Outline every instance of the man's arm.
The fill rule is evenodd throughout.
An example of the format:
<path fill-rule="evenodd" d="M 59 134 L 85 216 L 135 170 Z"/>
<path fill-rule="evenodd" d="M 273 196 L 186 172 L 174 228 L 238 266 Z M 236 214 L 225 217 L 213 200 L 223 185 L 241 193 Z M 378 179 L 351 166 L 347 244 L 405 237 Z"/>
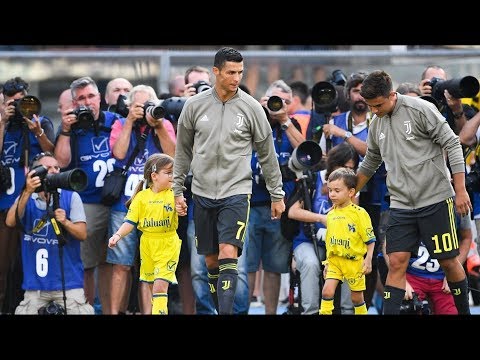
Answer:
<path fill-rule="evenodd" d="M 72 195 L 70 206 L 70 220 L 66 216 L 66 211 L 60 208 L 55 210 L 54 216 L 57 221 L 61 223 L 65 230 L 78 240 L 82 241 L 86 240 L 87 236 L 87 232 L 86 217 L 82 201 L 78 193 L 74 192 Z"/>
<path fill-rule="evenodd" d="M 175 152 L 174 172 L 173 179 L 173 188 L 175 197 L 183 196 L 184 187 L 183 185 L 189 170 L 193 155 L 194 133 L 194 129 L 190 129 L 184 126 L 185 112 L 185 106 L 184 108 L 178 122 L 177 133 L 177 140 Z"/>
<path fill-rule="evenodd" d="M 9 209 L 7 213 L 5 224 L 10 227 L 15 227 L 17 224 L 16 214 L 15 216 L 18 207 L 18 216 L 20 219 L 23 218 L 27 203 L 29 199 L 34 192 L 37 187 L 41 185 L 41 181 L 39 177 L 35 175 L 32 179 L 32 175 L 36 170 L 32 170 L 27 174 L 25 188 L 21 193 L 14 203 Z"/>
<path fill-rule="evenodd" d="M 54 155 L 58 162 L 61 168 L 67 168 L 71 161 L 71 146 L 70 142 L 71 128 L 71 124 L 77 122 L 76 115 L 72 114 L 73 108 L 67 110 L 62 114 L 61 129 L 56 141 Z"/>
<path fill-rule="evenodd" d="M 371 177 L 366 175 L 359 169 L 357 172 L 357 182 L 356 193 L 358 193 L 365 185 Z"/>
<path fill-rule="evenodd" d="M 480 125 L 480 112 L 478 112 L 468 121 L 466 121 L 459 134 L 461 144 L 468 146 L 472 146 L 476 145 L 477 141 L 476 133 Z"/>

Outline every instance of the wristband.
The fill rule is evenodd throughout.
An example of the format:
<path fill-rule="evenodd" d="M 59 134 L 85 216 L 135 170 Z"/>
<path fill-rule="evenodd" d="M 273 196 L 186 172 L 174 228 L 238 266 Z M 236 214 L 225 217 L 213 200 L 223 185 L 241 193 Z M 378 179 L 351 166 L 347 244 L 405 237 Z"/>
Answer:
<path fill-rule="evenodd" d="M 118 233 L 113 234 L 116 235 L 119 237 L 119 241 L 122 237 L 122 235 Z"/>
<path fill-rule="evenodd" d="M 60 134 L 66 136 L 71 136 L 71 132 L 69 131 L 61 131 Z"/>
<path fill-rule="evenodd" d="M 39 138 L 44 135 L 44 130 L 42 127 L 41 130 L 40 134 L 34 136 L 37 138 Z"/>

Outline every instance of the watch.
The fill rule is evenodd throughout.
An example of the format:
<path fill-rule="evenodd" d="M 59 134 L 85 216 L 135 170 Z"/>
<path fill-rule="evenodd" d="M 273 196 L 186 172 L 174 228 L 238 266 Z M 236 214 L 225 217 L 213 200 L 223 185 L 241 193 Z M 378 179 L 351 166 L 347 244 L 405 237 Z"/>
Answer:
<path fill-rule="evenodd" d="M 286 122 L 281 124 L 281 129 L 283 130 L 287 130 L 290 124 L 292 123 L 290 119 L 289 118 Z"/>
<path fill-rule="evenodd" d="M 350 131 L 346 131 L 344 137 L 345 142 L 347 140 L 351 137 L 352 137 L 352 133 Z"/>

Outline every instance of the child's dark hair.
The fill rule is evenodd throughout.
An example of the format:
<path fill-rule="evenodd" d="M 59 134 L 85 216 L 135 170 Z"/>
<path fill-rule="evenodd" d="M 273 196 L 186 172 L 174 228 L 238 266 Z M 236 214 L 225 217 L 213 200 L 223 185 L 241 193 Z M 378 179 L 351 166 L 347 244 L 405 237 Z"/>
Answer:
<path fill-rule="evenodd" d="M 330 175 L 336 168 L 340 167 L 344 167 L 348 161 L 353 160 L 354 164 L 354 170 L 356 170 L 358 166 L 359 162 L 359 156 L 354 147 L 350 144 L 346 142 L 343 142 L 333 147 L 328 153 L 327 156 L 327 167 L 325 177 L 328 181 Z"/>
<path fill-rule="evenodd" d="M 150 155 L 145 164 L 144 169 L 144 175 L 142 180 L 140 180 L 136 187 L 134 192 L 130 199 L 126 201 L 125 205 L 128 209 L 136 194 L 143 189 L 145 181 L 148 189 L 152 184 L 151 174 L 160 170 L 174 163 L 174 159 L 170 156 L 166 154 L 162 153 L 155 153 Z"/>
<path fill-rule="evenodd" d="M 348 189 L 355 188 L 356 188 L 357 184 L 357 178 L 355 172 L 351 169 L 342 167 L 333 171 L 329 176 L 328 180 L 329 182 L 342 179 L 347 187 Z"/>

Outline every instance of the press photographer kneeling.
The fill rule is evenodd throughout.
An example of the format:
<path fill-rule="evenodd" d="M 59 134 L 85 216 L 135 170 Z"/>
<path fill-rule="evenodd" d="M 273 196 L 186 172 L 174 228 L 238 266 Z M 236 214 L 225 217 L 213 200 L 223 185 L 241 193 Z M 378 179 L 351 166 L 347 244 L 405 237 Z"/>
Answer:
<path fill-rule="evenodd" d="M 18 226 L 22 232 L 21 248 L 23 267 L 23 282 L 22 287 L 25 291 L 24 298 L 16 309 L 14 314 L 94 314 L 93 307 L 87 303 L 83 288 L 83 264 L 80 257 L 80 241 L 84 241 L 87 237 L 86 219 L 82 201 L 77 191 L 81 191 L 87 186 L 87 176 L 82 169 L 74 169 L 60 174 L 60 166 L 52 153 L 39 153 L 34 159 L 23 189 L 7 213 L 6 224 L 10 227 Z"/>

